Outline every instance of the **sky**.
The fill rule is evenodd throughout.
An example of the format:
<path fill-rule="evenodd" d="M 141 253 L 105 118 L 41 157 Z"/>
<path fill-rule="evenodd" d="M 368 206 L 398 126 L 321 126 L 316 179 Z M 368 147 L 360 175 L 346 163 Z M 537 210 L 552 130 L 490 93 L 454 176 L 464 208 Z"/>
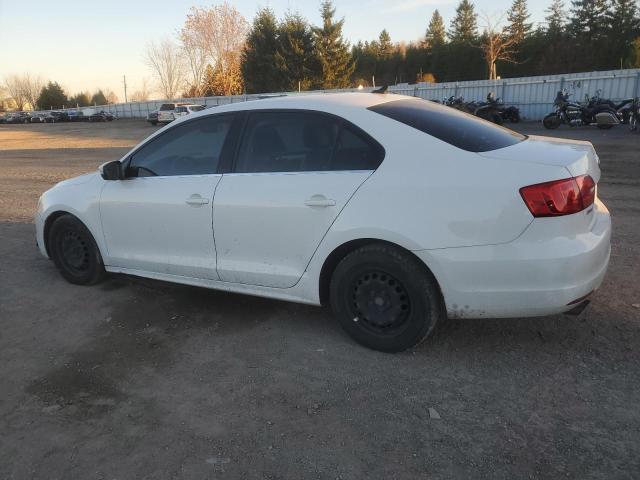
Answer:
<path fill-rule="evenodd" d="M 183 23 L 191 5 L 206 6 L 218 2 L 187 0 L 110 0 L 102 1 L 0 0 L 0 83 L 5 75 L 28 72 L 60 83 L 69 95 L 84 91 L 93 92 L 99 88 L 113 90 L 120 99 L 124 100 L 123 75 L 126 75 L 129 95 L 140 87 L 145 78 L 153 87 L 153 78 L 143 59 L 145 45 L 150 41 L 168 35 L 175 35 Z M 343 34 L 350 43 L 377 38 L 381 30 L 386 28 L 393 41 L 413 41 L 423 36 L 433 11 L 437 8 L 443 16 L 447 27 L 455 14 L 456 0 L 334 0 L 337 18 L 345 18 Z M 299 12 L 314 24 L 320 23 L 319 0 L 270 0 L 257 3 L 243 0 L 230 1 L 250 23 L 259 7 L 268 6 L 280 17 L 287 11 Z M 475 0 L 476 12 L 498 16 L 509 8 L 511 1 Z M 543 21 L 550 0 L 528 0 L 528 6 L 534 23 Z"/>

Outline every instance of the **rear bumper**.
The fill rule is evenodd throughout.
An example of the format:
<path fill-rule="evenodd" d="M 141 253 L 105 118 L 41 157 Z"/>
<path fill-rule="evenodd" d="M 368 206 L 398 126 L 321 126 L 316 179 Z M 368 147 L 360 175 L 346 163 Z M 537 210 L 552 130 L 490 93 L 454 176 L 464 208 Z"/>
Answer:
<path fill-rule="evenodd" d="M 590 231 L 570 235 L 560 234 L 562 218 L 535 219 L 519 238 L 507 244 L 420 251 L 414 252 L 431 268 L 441 287 L 449 317 L 454 318 L 500 318 L 541 316 L 565 312 L 575 308 L 578 303 L 571 303 L 588 295 L 599 287 L 605 275 L 610 255 L 611 220 L 609 212 L 600 201 L 596 200 Z M 583 212 L 575 215 L 587 215 Z"/>

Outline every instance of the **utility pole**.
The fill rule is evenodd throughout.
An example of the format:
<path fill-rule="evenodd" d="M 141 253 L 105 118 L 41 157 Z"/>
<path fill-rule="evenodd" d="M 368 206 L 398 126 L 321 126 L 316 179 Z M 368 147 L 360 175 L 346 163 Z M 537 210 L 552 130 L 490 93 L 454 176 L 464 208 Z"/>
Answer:
<path fill-rule="evenodd" d="M 127 90 L 126 75 L 123 75 L 124 94 L 125 98 L 125 103 L 128 103 L 127 94 Z"/>

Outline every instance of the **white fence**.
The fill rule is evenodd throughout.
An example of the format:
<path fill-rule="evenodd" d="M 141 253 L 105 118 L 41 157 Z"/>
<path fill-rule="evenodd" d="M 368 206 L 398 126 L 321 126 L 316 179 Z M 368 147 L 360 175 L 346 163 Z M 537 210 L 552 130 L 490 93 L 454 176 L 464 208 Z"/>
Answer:
<path fill-rule="evenodd" d="M 573 94 L 573 99 L 582 100 L 585 94 L 594 95 L 598 90 L 602 90 L 602 97 L 618 101 L 628 98 L 640 96 L 640 69 L 620 70 L 504 79 L 492 81 L 487 80 L 441 83 L 422 83 L 414 85 L 398 85 L 389 87 L 390 92 L 414 96 L 426 99 L 442 101 L 450 96 L 462 96 L 467 100 L 484 100 L 487 94 L 492 91 L 507 104 L 517 106 L 520 110 L 522 118 L 528 120 L 539 120 L 553 108 L 553 101 L 557 91 L 564 88 Z M 121 118 L 144 118 L 149 113 L 159 108 L 164 101 L 155 101 L 122 103 L 95 107 L 91 108 L 110 112 Z M 197 103 L 208 107 L 257 99 L 279 94 L 294 95 L 317 93 L 329 91 L 315 91 L 313 92 L 286 92 L 269 94 L 187 98 L 179 99 L 175 101 Z M 340 91 L 354 91 L 354 88 Z"/>

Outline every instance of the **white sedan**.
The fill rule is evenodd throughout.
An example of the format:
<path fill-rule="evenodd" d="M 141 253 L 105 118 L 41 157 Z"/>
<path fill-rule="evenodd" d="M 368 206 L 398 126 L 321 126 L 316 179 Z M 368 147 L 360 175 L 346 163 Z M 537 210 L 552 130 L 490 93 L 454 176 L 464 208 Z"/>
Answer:
<path fill-rule="evenodd" d="M 446 317 L 470 318 L 543 316 L 578 308 L 601 283 L 609 261 L 611 224 L 609 212 L 597 196 L 596 185 L 600 177 L 599 161 L 591 143 L 521 135 L 436 103 L 392 94 L 344 93 L 275 98 L 234 104 L 192 114 L 156 132 L 119 160 L 103 164 L 99 171 L 61 182 L 42 195 L 36 215 L 37 241 L 42 254 L 52 259 L 68 282 L 91 285 L 102 279 L 106 271 L 311 304 L 330 304 L 343 327 L 357 342 L 382 351 L 400 351 L 418 344 Z"/>

